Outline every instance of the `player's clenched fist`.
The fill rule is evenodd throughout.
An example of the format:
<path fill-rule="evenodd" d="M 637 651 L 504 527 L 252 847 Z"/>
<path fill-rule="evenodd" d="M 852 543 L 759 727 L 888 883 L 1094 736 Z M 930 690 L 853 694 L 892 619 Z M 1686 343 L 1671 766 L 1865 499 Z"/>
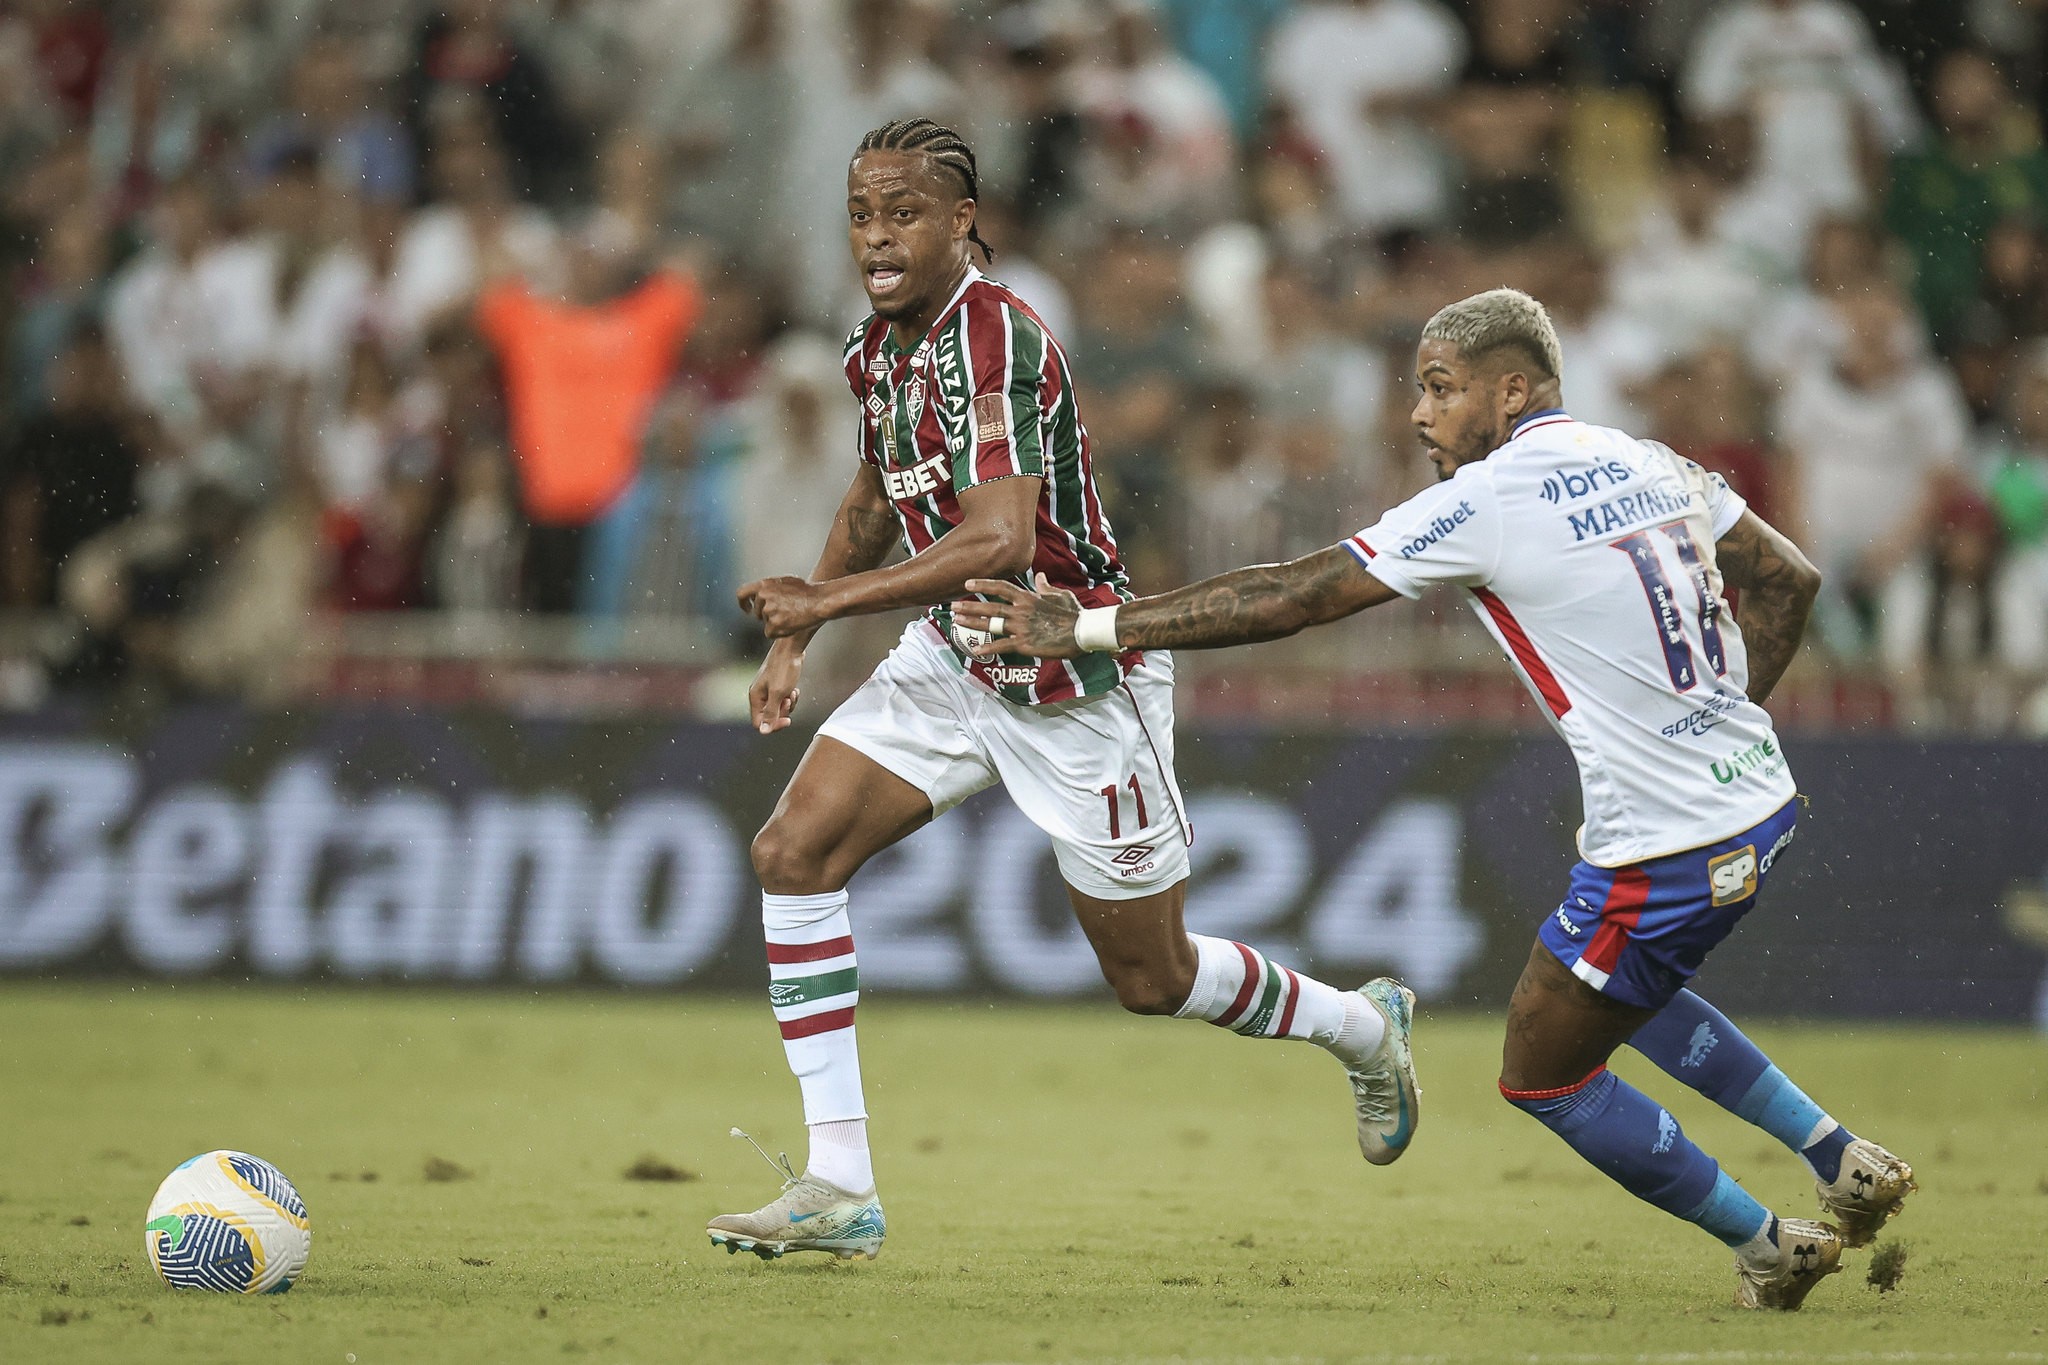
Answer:
<path fill-rule="evenodd" d="M 741 608 L 763 623 L 765 634 L 772 639 L 781 639 L 816 627 L 828 619 L 821 602 L 821 590 L 804 579 L 792 576 L 782 576 L 754 581 L 739 588 L 738 598 Z"/>
<path fill-rule="evenodd" d="M 1075 640 L 1074 627 L 1081 607 L 1075 594 L 1052 586 L 1044 574 L 1038 574 L 1035 592 L 1004 581 L 975 579 L 964 584 L 969 591 L 995 597 L 996 601 L 965 600 L 952 604 L 953 619 L 962 626 L 988 633 L 994 638 L 971 651 L 980 658 L 1002 654 L 1057 658 L 1077 657 L 1084 652 Z"/>

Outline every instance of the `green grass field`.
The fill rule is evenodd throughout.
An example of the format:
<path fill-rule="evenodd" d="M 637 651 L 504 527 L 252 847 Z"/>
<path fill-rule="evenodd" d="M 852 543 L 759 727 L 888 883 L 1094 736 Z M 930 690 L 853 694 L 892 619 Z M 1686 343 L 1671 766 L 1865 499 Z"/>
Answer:
<path fill-rule="evenodd" d="M 1584 1169 L 1560 1142 L 1495 1097 L 1496 1021 L 1424 1015 L 1417 1034 L 1426 1108 L 1417 1146 L 1399 1166 L 1373 1170 L 1357 1159 L 1341 1073 L 1313 1048 L 1246 1042 L 1191 1025 L 1126 1019 L 1110 1007 L 864 1004 L 863 1041 L 891 1239 L 878 1262 L 839 1264 L 813 1255 L 771 1264 L 710 1249 L 700 1228 L 707 1214 L 765 1201 L 776 1183 L 730 1125 L 802 1152 L 796 1097 L 765 1009 L 755 1002 L 617 997 L 8 984 L 0 998 L 0 1360 L 197 1362 L 1170 1360 L 2048 1360 L 2048 1044 L 2015 1031 L 1789 1027 L 1758 1029 L 1759 1041 L 1839 1115 L 1914 1161 L 1923 1189 L 1889 1235 L 1910 1248 L 1901 1286 L 1880 1295 L 1861 1252 L 1793 1318 L 1734 1313 L 1727 1253 Z M 247 1148 L 280 1164 L 306 1195 L 316 1230 L 310 1269 L 288 1297 L 237 1299 L 169 1292 L 141 1253 L 142 1213 L 160 1177 L 188 1154 L 219 1146 Z M 1636 1062 L 1621 1068 L 1669 1103 L 1691 1133 L 1780 1211 L 1808 1213 L 1812 1188 L 1787 1152 Z M 625 1170 L 648 1155 L 688 1170 L 686 1181 L 628 1181 Z"/>

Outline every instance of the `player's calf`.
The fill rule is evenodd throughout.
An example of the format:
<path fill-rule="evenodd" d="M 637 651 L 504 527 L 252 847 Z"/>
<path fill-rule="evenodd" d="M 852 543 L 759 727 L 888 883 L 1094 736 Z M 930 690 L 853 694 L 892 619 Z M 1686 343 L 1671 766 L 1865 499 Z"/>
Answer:
<path fill-rule="evenodd" d="M 1738 1276 L 1737 1303 L 1752 1307 L 1795 1309 L 1818 1280 L 1838 1267 L 1841 1246 L 1832 1229 L 1820 1224 L 1782 1223 L 1685 1136 L 1675 1119 L 1651 1099 L 1603 1067 L 1576 1084 L 1544 1090 L 1501 1089 L 1504 1097 L 1551 1129 L 1584 1158 L 1641 1199 L 1705 1230 L 1736 1252 Z M 1786 1229 L 1797 1230 L 1801 1238 L 1795 1247 L 1782 1239 Z"/>

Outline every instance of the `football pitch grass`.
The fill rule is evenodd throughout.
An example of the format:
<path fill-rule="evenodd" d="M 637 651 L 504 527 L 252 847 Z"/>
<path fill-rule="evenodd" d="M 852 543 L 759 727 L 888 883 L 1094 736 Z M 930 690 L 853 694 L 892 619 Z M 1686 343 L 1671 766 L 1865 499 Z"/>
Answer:
<path fill-rule="evenodd" d="M 1861 1251 L 1793 1317 L 1734 1312 L 1728 1253 L 1594 1175 L 1553 1136 L 1497 1099 L 1498 1020 L 1424 1012 L 1416 1032 L 1426 1114 L 1414 1149 L 1398 1166 L 1374 1170 L 1357 1158 L 1342 1073 L 1307 1045 L 1252 1043 L 1190 1024 L 1125 1018 L 1106 1003 L 1061 1008 L 877 1001 L 862 1005 L 861 1028 L 890 1240 L 876 1263 L 730 1256 L 707 1245 L 704 1218 L 766 1201 L 777 1181 L 730 1126 L 802 1155 L 798 1102 L 764 1004 L 715 998 L 12 983 L 0 989 L 0 1361 L 429 1363 L 446 1361 L 1661 1360 L 2048 1360 L 2048 1042 L 2011 1030 L 1774 1025 L 1757 1039 L 1843 1119 L 1912 1160 L 1923 1187 L 1885 1236 L 1909 1248 L 1898 1288 L 1880 1294 Z M 140 1246 L 143 1211 L 159 1179 L 182 1158 L 213 1147 L 244 1148 L 278 1163 L 306 1195 L 315 1233 L 309 1270 L 286 1297 L 241 1299 L 172 1292 L 156 1282 Z M 1618 1067 L 1669 1105 L 1691 1133 L 1779 1212 L 1812 1216 L 1812 1186 L 1790 1154 L 1629 1056 Z"/>

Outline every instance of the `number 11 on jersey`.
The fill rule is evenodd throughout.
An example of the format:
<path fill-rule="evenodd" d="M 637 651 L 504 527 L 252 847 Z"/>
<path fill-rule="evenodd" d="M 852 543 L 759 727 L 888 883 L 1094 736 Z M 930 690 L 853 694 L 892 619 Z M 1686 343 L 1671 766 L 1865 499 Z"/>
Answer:
<path fill-rule="evenodd" d="M 1109 834 L 1112 841 L 1120 839 L 1120 788 L 1113 783 L 1100 789 L 1099 793 L 1107 803 Z M 1138 777 L 1134 772 L 1125 784 L 1134 798 L 1140 831 L 1150 825 L 1145 800 Z"/>
<path fill-rule="evenodd" d="M 1701 639 L 1701 652 L 1715 676 L 1726 677 L 1726 657 L 1719 625 L 1720 603 L 1711 590 L 1705 564 L 1689 529 L 1683 521 L 1675 521 L 1624 536 L 1612 545 L 1627 555 L 1642 584 L 1656 625 L 1672 684 L 1680 693 L 1692 690 L 1700 682 L 1694 652 L 1685 632 L 1686 623 L 1664 561 L 1653 538 L 1660 535 L 1672 543 L 1692 585 Z"/>

